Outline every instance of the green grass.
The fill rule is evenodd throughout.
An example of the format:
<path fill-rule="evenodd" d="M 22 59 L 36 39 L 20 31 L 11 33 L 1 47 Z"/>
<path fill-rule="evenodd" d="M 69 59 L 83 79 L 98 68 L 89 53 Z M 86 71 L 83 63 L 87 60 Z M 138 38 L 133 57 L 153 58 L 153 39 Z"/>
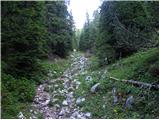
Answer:
<path fill-rule="evenodd" d="M 17 79 L 12 76 L 8 74 L 4 74 L 3 72 L 2 77 L 2 110 L 2 118 L 17 118 L 17 114 L 21 111 L 28 109 L 28 106 L 30 106 L 32 101 L 35 94 L 35 82 L 32 81 L 25 78 Z"/>
<path fill-rule="evenodd" d="M 52 61 L 46 60 L 41 62 L 41 64 L 45 72 L 45 74 L 48 74 L 49 72 L 53 74 L 54 75 L 50 78 L 54 78 L 52 79 L 57 78 L 63 74 L 63 73 L 67 68 L 70 64 L 70 59 L 59 59 L 59 60 L 54 62 Z"/>
<path fill-rule="evenodd" d="M 159 95 L 158 91 L 153 91 L 145 89 L 141 89 L 132 85 L 109 79 L 109 76 L 118 77 L 116 78 L 123 79 L 134 79 L 140 81 L 151 83 L 159 81 L 158 80 L 157 70 L 158 68 L 158 48 L 154 48 L 149 50 L 143 52 L 143 51 L 137 53 L 133 55 L 116 62 L 116 63 L 110 65 L 102 68 L 100 68 L 96 65 L 90 67 L 87 75 L 79 75 L 78 78 L 81 82 L 80 88 L 76 90 L 77 97 L 78 96 L 83 96 L 87 99 L 86 100 L 81 107 L 82 107 L 83 111 L 88 111 L 92 113 L 92 117 L 95 118 L 116 119 L 129 119 L 127 118 L 133 119 L 137 118 L 142 119 L 142 118 L 151 119 L 158 118 L 159 116 L 159 106 L 158 108 Z M 117 89 L 118 93 L 124 94 L 128 92 L 129 91 L 131 91 L 131 94 L 134 98 L 134 105 L 132 109 L 130 109 L 124 110 L 123 105 L 125 102 L 126 97 L 125 95 L 121 98 L 123 98 L 123 102 L 121 104 L 120 101 L 117 105 L 113 106 L 112 88 L 114 87 L 118 88 Z M 91 93 L 90 90 L 91 86 L 99 82 L 100 86 L 98 90 L 95 94 Z M 89 83 L 85 81 L 85 76 L 90 75 L 93 77 L 93 81 Z M 90 60 L 94 63 L 96 63 L 96 58 L 93 56 Z M 103 71 L 108 71 L 102 76 L 104 77 L 99 77 L 102 75 Z"/>
<path fill-rule="evenodd" d="M 59 59 L 58 61 L 54 62 L 48 60 L 42 61 L 40 61 L 41 69 L 41 73 L 37 74 L 36 72 L 33 76 L 34 77 L 30 79 L 24 78 L 26 77 L 17 79 L 12 76 L 13 75 L 3 73 L 2 76 L 2 116 L 0 117 L 7 119 L 16 119 L 19 112 L 21 111 L 24 115 L 24 116 L 28 118 L 32 115 L 31 114 L 29 111 L 30 109 L 34 109 L 31 106 L 31 105 L 33 101 L 33 97 L 35 96 L 35 92 L 36 86 L 47 79 L 49 79 L 51 80 L 56 78 L 62 75 L 65 70 L 69 65 L 70 59 Z M 52 77 L 48 76 L 48 72 L 52 73 L 53 75 Z M 38 113 L 38 118 L 42 118 L 42 114 Z M 62 87 L 62 84 L 58 83 L 59 87 L 61 85 Z"/>
<path fill-rule="evenodd" d="M 117 62 L 116 63 L 109 66 L 108 65 L 108 70 L 110 74 L 110 76 L 116 77 L 122 79 L 133 79 L 145 82 L 147 82 L 151 83 L 156 81 L 158 76 L 159 75 L 155 75 L 158 73 L 158 58 L 159 54 L 158 52 L 158 48 L 155 48 L 148 50 L 144 52 L 139 52 L 127 58 L 125 58 Z"/>

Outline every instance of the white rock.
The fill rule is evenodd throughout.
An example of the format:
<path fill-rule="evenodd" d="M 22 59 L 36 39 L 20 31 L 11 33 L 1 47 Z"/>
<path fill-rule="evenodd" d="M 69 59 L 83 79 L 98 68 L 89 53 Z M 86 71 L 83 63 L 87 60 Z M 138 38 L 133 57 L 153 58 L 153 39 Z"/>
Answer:
<path fill-rule="evenodd" d="M 25 117 L 22 112 L 19 112 L 18 117 L 18 118 L 23 119 L 25 119 Z"/>
<path fill-rule="evenodd" d="M 77 117 L 78 113 L 79 115 L 78 111 L 75 111 L 72 115 L 73 117 Z"/>
<path fill-rule="evenodd" d="M 113 96 L 114 99 L 113 102 L 115 105 L 118 101 L 118 97 L 117 96 Z"/>
<path fill-rule="evenodd" d="M 37 119 L 37 117 L 33 115 L 32 117 L 33 119 Z"/>
<path fill-rule="evenodd" d="M 77 119 L 75 117 L 71 116 L 70 119 Z"/>
<path fill-rule="evenodd" d="M 95 93 L 97 89 L 97 87 L 101 84 L 99 83 L 98 83 L 93 86 L 92 87 L 90 91 L 93 93 Z"/>
<path fill-rule="evenodd" d="M 53 103 L 59 100 L 57 99 L 53 99 L 52 101 Z"/>
<path fill-rule="evenodd" d="M 78 97 L 76 101 L 77 106 L 78 105 L 82 103 L 84 100 L 85 102 L 85 98 Z"/>
<path fill-rule="evenodd" d="M 133 102 L 134 104 L 134 100 L 133 96 L 129 96 L 126 101 L 125 106 L 127 108 L 132 108 Z"/>
<path fill-rule="evenodd" d="M 58 87 L 58 85 L 56 84 L 53 86 Z"/>
<path fill-rule="evenodd" d="M 85 101 L 85 98 L 82 98 L 81 100 L 82 102 Z"/>
<path fill-rule="evenodd" d="M 23 113 L 21 112 L 19 112 L 18 117 L 21 118 L 23 117 Z"/>
<path fill-rule="evenodd" d="M 58 72 L 54 71 L 52 72 L 56 74 Z"/>
<path fill-rule="evenodd" d="M 72 99 L 69 97 L 67 97 L 66 101 L 67 99 L 67 103 L 70 103 L 68 104 L 72 103 Z"/>
<path fill-rule="evenodd" d="M 115 96 L 117 92 L 115 87 L 113 87 L 112 91 L 112 95 Z"/>
<path fill-rule="evenodd" d="M 90 76 L 86 76 L 85 80 L 88 81 L 92 81 L 94 79 Z"/>
<path fill-rule="evenodd" d="M 64 115 L 65 114 L 65 110 L 62 108 L 59 114 L 60 115 Z"/>
<path fill-rule="evenodd" d="M 60 105 L 59 104 L 55 104 L 55 107 L 60 108 Z"/>
<path fill-rule="evenodd" d="M 68 104 L 66 100 L 64 100 L 62 104 L 64 105 L 68 105 Z"/>
<path fill-rule="evenodd" d="M 30 112 L 33 112 L 32 108 L 31 110 L 30 108 Z"/>
<path fill-rule="evenodd" d="M 85 114 L 86 117 L 91 117 L 91 113 L 88 112 L 86 113 Z"/>
<path fill-rule="evenodd" d="M 76 104 L 80 104 L 81 102 L 81 98 L 79 96 L 76 101 Z"/>
<path fill-rule="evenodd" d="M 34 113 L 34 114 L 38 114 L 35 110 Z"/>
<path fill-rule="evenodd" d="M 46 100 L 43 104 L 42 102 L 42 105 L 46 105 L 49 104 L 50 100 Z"/>
<path fill-rule="evenodd" d="M 75 89 L 78 89 L 80 87 L 78 86 L 77 85 Z"/>
<path fill-rule="evenodd" d="M 80 119 L 81 117 L 80 113 L 79 115 L 78 113 L 77 118 Z"/>
<path fill-rule="evenodd" d="M 78 81 L 77 82 L 76 80 L 76 84 L 79 85 L 82 83 Z"/>
<path fill-rule="evenodd" d="M 101 107 L 105 108 L 107 106 L 104 105 Z"/>
<path fill-rule="evenodd" d="M 69 56 L 73 58 L 75 56 L 71 55 Z"/>

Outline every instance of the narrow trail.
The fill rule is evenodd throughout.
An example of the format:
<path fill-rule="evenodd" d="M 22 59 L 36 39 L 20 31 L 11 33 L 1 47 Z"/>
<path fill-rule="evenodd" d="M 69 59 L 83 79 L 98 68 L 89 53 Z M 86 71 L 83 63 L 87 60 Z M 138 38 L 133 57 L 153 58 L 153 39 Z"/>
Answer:
<path fill-rule="evenodd" d="M 81 98 L 75 98 L 75 93 L 74 91 L 78 88 L 81 83 L 78 80 L 73 78 L 78 75 L 84 71 L 87 68 L 88 64 L 88 59 L 82 55 L 78 54 L 80 53 L 73 52 L 75 53 L 71 54 L 71 60 L 72 62 L 69 68 L 64 72 L 62 76 L 56 79 L 52 79 L 47 83 L 42 84 L 38 86 L 34 100 L 33 105 L 32 105 L 35 111 L 32 111 L 32 118 L 36 118 L 36 113 L 39 112 L 43 114 L 43 118 L 46 119 L 70 118 L 75 119 L 82 119 L 91 118 L 91 113 L 87 112 L 86 113 L 82 112 L 81 108 L 77 105 L 77 100 Z M 82 101 L 86 100 L 84 99 L 86 98 L 82 98 Z"/>

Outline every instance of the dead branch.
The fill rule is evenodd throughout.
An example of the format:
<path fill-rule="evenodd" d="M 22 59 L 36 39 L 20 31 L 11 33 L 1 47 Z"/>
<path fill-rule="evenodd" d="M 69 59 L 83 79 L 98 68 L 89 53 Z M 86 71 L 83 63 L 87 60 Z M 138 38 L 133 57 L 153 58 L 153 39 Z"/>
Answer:
<path fill-rule="evenodd" d="M 159 90 L 159 85 L 157 84 L 153 84 L 142 82 L 137 81 L 133 80 L 126 80 L 122 79 L 122 80 L 119 79 L 114 77 L 110 77 L 110 79 L 118 81 L 132 84 L 137 87 L 148 89 L 157 90 Z"/>

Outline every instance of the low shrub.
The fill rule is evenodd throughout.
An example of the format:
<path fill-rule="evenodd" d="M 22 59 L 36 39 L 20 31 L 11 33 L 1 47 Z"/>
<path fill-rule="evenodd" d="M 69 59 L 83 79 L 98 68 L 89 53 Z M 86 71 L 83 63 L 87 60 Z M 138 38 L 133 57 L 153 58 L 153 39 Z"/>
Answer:
<path fill-rule="evenodd" d="M 32 102 L 33 98 L 35 94 L 35 83 L 32 81 L 25 78 L 17 79 L 12 76 L 11 75 L 2 73 L 2 95 L 1 93 L 2 99 L 2 118 L 15 118 L 15 117 L 18 113 L 18 112 L 22 110 L 21 108 L 20 110 L 20 104 L 23 103 L 27 104 L 28 102 Z"/>

